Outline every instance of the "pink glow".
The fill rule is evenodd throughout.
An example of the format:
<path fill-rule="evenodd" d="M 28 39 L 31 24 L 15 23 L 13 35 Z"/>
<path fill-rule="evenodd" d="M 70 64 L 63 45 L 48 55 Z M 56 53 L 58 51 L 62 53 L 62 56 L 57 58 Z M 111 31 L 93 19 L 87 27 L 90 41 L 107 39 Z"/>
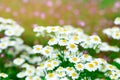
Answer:
<path fill-rule="evenodd" d="M 63 20 L 59 20 L 59 24 L 62 25 L 64 24 L 64 21 Z"/>
<path fill-rule="evenodd" d="M 42 19 L 45 19 L 46 15 L 45 13 L 41 13 L 40 16 Z"/>
<path fill-rule="evenodd" d="M 23 3 L 27 3 L 29 1 L 27 0 L 22 0 Z"/>
<path fill-rule="evenodd" d="M 35 15 L 33 16 L 39 16 L 39 12 L 37 11 L 36 10 L 33 14 Z"/>
<path fill-rule="evenodd" d="M 83 27 L 84 25 L 85 27 L 85 22 L 81 21 L 78 21 L 77 23 L 78 25 Z"/>
<path fill-rule="evenodd" d="M 9 7 L 5 8 L 6 13 L 7 12 L 10 12 L 12 10 L 10 9 L 12 8 Z"/>
<path fill-rule="evenodd" d="M 14 11 L 16 12 L 13 12 L 13 16 L 18 16 L 18 12 Z"/>
<path fill-rule="evenodd" d="M 52 1 L 48 1 L 47 4 L 48 7 L 52 7 L 53 5 Z"/>

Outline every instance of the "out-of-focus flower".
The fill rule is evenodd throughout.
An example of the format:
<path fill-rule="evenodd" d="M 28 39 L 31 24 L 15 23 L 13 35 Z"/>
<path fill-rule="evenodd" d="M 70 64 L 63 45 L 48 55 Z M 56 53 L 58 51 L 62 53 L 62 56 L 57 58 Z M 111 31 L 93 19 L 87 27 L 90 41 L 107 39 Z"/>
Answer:
<path fill-rule="evenodd" d="M 118 18 L 115 18 L 114 24 L 119 25 L 120 25 L 120 17 L 116 17 Z"/>
<path fill-rule="evenodd" d="M 25 60 L 21 58 L 18 58 L 14 59 L 13 63 L 16 65 L 18 65 L 18 66 L 24 63 L 25 61 Z"/>
<path fill-rule="evenodd" d="M 40 53 L 42 50 L 42 45 L 35 45 L 33 48 L 33 53 Z"/>
<path fill-rule="evenodd" d="M 0 77 L 7 78 L 8 76 L 8 75 L 4 73 L 0 73 Z"/>

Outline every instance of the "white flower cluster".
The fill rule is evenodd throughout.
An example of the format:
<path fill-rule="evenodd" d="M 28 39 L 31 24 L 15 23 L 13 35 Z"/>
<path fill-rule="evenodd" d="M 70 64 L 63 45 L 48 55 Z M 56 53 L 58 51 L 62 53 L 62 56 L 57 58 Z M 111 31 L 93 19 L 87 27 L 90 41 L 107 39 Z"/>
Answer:
<path fill-rule="evenodd" d="M 112 27 L 113 28 L 107 28 L 103 30 L 103 33 L 107 35 L 108 37 L 112 37 L 114 39 L 119 40 L 120 38 L 120 28 L 116 26 Z M 114 20 L 114 24 L 116 25 L 120 25 L 120 17 L 118 17 Z"/>
<path fill-rule="evenodd" d="M 48 45 L 52 45 L 50 46 L 55 45 L 66 46 L 66 48 L 72 52 L 74 52 L 78 51 L 78 46 L 81 46 L 86 49 L 88 48 L 92 48 L 94 49 L 98 48 L 101 43 L 102 43 L 100 37 L 96 35 L 89 36 L 84 33 L 82 29 L 78 28 L 74 28 L 71 26 L 62 26 L 64 27 L 57 26 L 53 26 L 43 27 L 39 26 L 34 28 L 34 32 L 36 32 L 38 36 L 39 33 L 39 35 L 42 34 L 42 35 L 48 33 L 48 35 L 52 38 L 48 41 Z"/>
<path fill-rule="evenodd" d="M 105 51 L 105 52 L 109 51 L 118 52 L 120 51 L 119 47 L 115 46 L 110 46 L 107 42 L 103 42 L 100 47 L 100 49 L 99 47 L 100 51 Z"/>
<path fill-rule="evenodd" d="M 119 52 L 119 47 L 115 46 L 111 46 L 106 42 L 102 42 L 99 36 L 98 35 L 94 35 L 88 36 L 90 35 L 85 34 L 83 30 L 79 28 L 74 28 L 71 26 L 62 26 L 64 27 L 56 26 L 48 26 L 46 27 L 42 26 L 38 26 L 34 28 L 34 32 L 36 32 L 38 37 L 40 35 L 49 37 L 50 38 L 47 42 L 47 45 L 34 45 L 33 48 L 24 44 L 23 40 L 17 36 L 20 36 L 24 30 L 24 29 L 20 27 L 17 23 L 10 19 L 6 19 L 0 18 L 0 31 L 5 33 L 4 34 L 8 37 L 4 37 L 0 38 L 0 53 L 4 53 L 4 49 L 11 53 L 10 54 L 14 55 L 14 59 L 12 62 L 12 66 L 20 68 L 20 72 L 16 74 L 17 78 L 28 80 L 102 80 L 99 78 L 102 78 L 106 80 L 107 77 L 111 80 L 119 80 L 120 78 L 120 71 L 118 68 L 111 64 L 107 62 L 107 60 L 100 58 L 94 58 L 90 53 L 95 53 L 94 50 L 99 52 L 101 51 L 106 52 L 108 51 Z M 114 28 L 109 28 L 104 30 L 103 32 L 108 35 L 108 36 L 113 38 L 119 40 L 120 36 L 120 29 L 116 27 L 112 27 Z M 4 73 L 0 73 L 0 79 L 3 78 L 9 77 L 8 75 Z M 120 58 L 116 58 L 114 61 L 118 63 L 120 62 Z M 114 23 L 118 24 L 120 19 L 116 19 L 117 22 Z M 100 73 L 101 77 L 98 76 Z"/>
<path fill-rule="evenodd" d="M 3 37 L 1 38 L 0 39 L 0 48 L 1 52 L 2 50 L 7 48 L 11 46 L 15 46 L 13 47 L 19 46 L 23 44 L 23 40 L 20 38 L 15 38 L 7 37 Z"/>
<path fill-rule="evenodd" d="M 114 39 L 119 40 L 120 38 L 120 28 L 118 27 L 111 27 L 113 28 L 108 28 L 103 30 L 103 34 L 104 32 L 108 37 L 112 37 Z"/>
<path fill-rule="evenodd" d="M 85 73 L 85 69 L 86 70 L 90 72 L 92 72 L 99 71 L 104 73 L 104 76 L 109 77 L 111 78 L 109 79 L 116 80 L 120 78 L 119 72 L 120 74 L 120 70 L 118 69 L 114 66 L 106 62 L 107 61 L 101 58 L 94 58 L 91 56 L 87 54 L 80 53 L 76 53 L 70 54 L 69 52 L 69 56 L 67 51 L 65 51 L 64 54 L 65 54 L 63 59 L 62 57 L 62 60 L 59 59 L 59 57 L 54 58 L 54 57 L 51 58 L 44 61 L 40 63 L 35 67 L 36 66 L 25 63 L 21 65 L 21 68 L 25 68 L 24 71 L 21 72 L 17 74 L 17 77 L 20 78 L 25 78 L 25 80 L 43 80 L 41 79 L 45 78 L 45 80 L 75 80 L 82 79 L 84 80 L 85 75 L 84 77 L 80 75 L 86 74 Z M 22 58 L 21 60 L 16 63 L 16 64 L 23 63 L 23 62 Z M 58 53 L 57 56 L 63 56 L 59 54 L 61 53 Z M 16 60 L 17 59 L 13 60 L 16 61 Z"/>
<path fill-rule="evenodd" d="M 15 46 L 13 47 L 23 44 L 23 40 L 17 37 L 21 36 L 21 35 L 24 31 L 24 30 L 21 26 L 11 19 L 5 19 L 0 17 L 0 32 L 2 33 L 3 32 L 4 33 L 3 36 L 7 36 L 8 37 L 4 37 L 0 38 L 0 52 L 4 49 L 8 48 L 10 46 Z"/>
<path fill-rule="evenodd" d="M 3 31 L 4 31 L 5 35 L 8 36 L 21 36 L 21 35 L 24 31 L 24 30 L 21 26 L 11 19 L 5 19 L 0 17 L 0 32 Z"/>
<path fill-rule="evenodd" d="M 8 75 L 4 73 L 0 73 L 0 79 L 2 77 L 3 78 L 7 78 L 8 76 Z"/>
<path fill-rule="evenodd" d="M 16 57 L 17 54 L 27 53 L 27 57 L 28 55 L 28 54 L 32 53 L 32 48 L 28 46 L 23 44 L 25 42 L 20 38 L 19 37 L 24 31 L 24 29 L 14 21 L 10 19 L 8 19 L 0 18 L 0 31 L 1 35 L 0 40 L 0 52 L 1 56 L 3 54 L 5 58 L 7 56 L 5 55 L 10 55 Z M 7 60 L 6 58 L 7 63 L 6 61 L 4 64 L 5 67 L 10 67 L 14 65 L 10 63 L 12 63 L 12 62 L 11 60 Z M 0 80 L 1 80 L 1 76 L 3 78 L 7 78 L 8 76 L 8 75 L 4 73 L 0 73 Z M 17 58 L 14 62 L 14 63 L 19 62 L 17 63 L 18 65 L 22 64 L 21 59 Z M 22 54 L 21 56 L 23 57 Z"/>

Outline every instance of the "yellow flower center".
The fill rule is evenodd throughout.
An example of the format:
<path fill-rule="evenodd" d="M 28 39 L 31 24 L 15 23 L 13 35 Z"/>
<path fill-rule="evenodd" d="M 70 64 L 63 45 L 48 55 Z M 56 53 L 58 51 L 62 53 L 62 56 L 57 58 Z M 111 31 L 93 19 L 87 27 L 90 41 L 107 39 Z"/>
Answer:
<path fill-rule="evenodd" d="M 66 43 L 68 41 L 66 40 L 62 40 L 63 43 Z"/>
<path fill-rule="evenodd" d="M 88 54 L 84 54 L 84 57 L 87 58 L 88 58 Z"/>
<path fill-rule="evenodd" d="M 120 35 L 119 32 L 116 32 L 115 36 L 119 36 Z"/>
<path fill-rule="evenodd" d="M 82 68 L 82 65 L 80 64 L 77 65 L 78 68 Z"/>
<path fill-rule="evenodd" d="M 45 50 L 45 51 L 48 55 L 49 51 L 49 50 Z"/>
<path fill-rule="evenodd" d="M 113 68 L 110 64 L 109 68 Z"/>
<path fill-rule="evenodd" d="M 74 44 L 70 44 L 70 48 L 75 48 L 75 45 Z"/>
<path fill-rule="evenodd" d="M 100 40 L 96 37 L 92 38 L 95 40 L 93 41 L 97 41 Z"/>
<path fill-rule="evenodd" d="M 76 36 L 74 36 L 74 40 L 77 41 L 78 39 L 78 37 Z"/>
<path fill-rule="evenodd" d="M 96 61 L 92 62 L 96 65 L 98 65 L 98 62 Z"/>
<path fill-rule="evenodd" d="M 2 47 L 6 46 L 4 45 L 6 44 L 1 44 Z"/>
<path fill-rule="evenodd" d="M 95 66 L 91 63 L 90 63 L 87 65 L 91 68 L 93 68 Z"/>
<path fill-rule="evenodd" d="M 67 70 L 72 71 L 72 68 L 69 67 Z"/>
<path fill-rule="evenodd" d="M 74 72 L 73 74 L 72 72 L 72 76 L 75 77 L 78 75 Z"/>
<path fill-rule="evenodd" d="M 53 28 L 52 26 L 51 30 L 55 30 L 54 26 Z"/>
<path fill-rule="evenodd" d="M 58 62 L 53 62 L 54 65 L 58 64 L 56 63 Z"/>
<path fill-rule="evenodd" d="M 47 67 L 51 67 L 51 64 L 47 64 Z"/>
<path fill-rule="evenodd" d="M 30 70 L 26 71 L 29 73 L 32 73 L 32 71 Z"/>
<path fill-rule="evenodd" d="M 49 73 L 48 75 L 51 79 L 54 75 L 52 73 Z"/>
<path fill-rule="evenodd" d="M 77 58 L 72 58 L 73 61 L 77 61 Z"/>
<path fill-rule="evenodd" d="M 38 51 L 42 50 L 38 47 L 38 48 L 35 49 Z"/>

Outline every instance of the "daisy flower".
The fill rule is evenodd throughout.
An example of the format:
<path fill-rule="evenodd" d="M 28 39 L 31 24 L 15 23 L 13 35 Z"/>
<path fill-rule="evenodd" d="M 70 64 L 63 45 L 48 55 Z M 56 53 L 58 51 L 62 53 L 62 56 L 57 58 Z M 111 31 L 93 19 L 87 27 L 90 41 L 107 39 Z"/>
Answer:
<path fill-rule="evenodd" d="M 83 71 L 84 69 L 84 65 L 81 63 L 77 63 L 76 65 L 75 63 L 75 68 L 79 71 Z"/>
<path fill-rule="evenodd" d="M 18 66 L 24 63 L 25 61 L 25 60 L 21 58 L 18 58 L 14 59 L 13 63 L 16 65 L 18 65 Z"/>
<path fill-rule="evenodd" d="M 78 46 L 76 44 L 72 43 L 68 43 L 67 47 L 66 47 L 69 51 L 73 52 L 77 52 L 78 50 Z"/>
<path fill-rule="evenodd" d="M 117 17 L 116 19 L 115 17 L 114 24 L 119 25 L 120 25 L 120 17 Z"/>
<path fill-rule="evenodd" d="M 7 78 L 8 76 L 8 75 L 4 73 L 0 73 L 0 77 Z"/>
<path fill-rule="evenodd" d="M 97 68 L 94 63 L 86 63 L 85 65 L 85 69 L 86 69 L 91 72 L 92 71 L 98 70 L 97 69 Z"/>
<path fill-rule="evenodd" d="M 68 42 L 68 41 L 64 39 L 65 40 L 59 40 L 59 45 L 62 46 L 66 46 Z"/>
<path fill-rule="evenodd" d="M 47 79 L 45 80 L 59 80 L 56 74 L 54 73 L 48 73 L 45 78 Z"/>
<path fill-rule="evenodd" d="M 42 45 L 37 45 L 33 46 L 33 53 L 40 53 L 42 49 Z"/>
<path fill-rule="evenodd" d="M 73 80 L 77 79 L 79 76 L 77 72 L 74 71 L 70 73 L 70 77 L 71 76 Z"/>
<path fill-rule="evenodd" d="M 48 42 L 49 45 L 54 45 L 58 43 L 58 39 L 56 38 L 51 38 Z"/>
<path fill-rule="evenodd" d="M 69 61 L 75 63 L 77 63 L 81 60 L 77 57 L 71 57 L 70 56 Z"/>

